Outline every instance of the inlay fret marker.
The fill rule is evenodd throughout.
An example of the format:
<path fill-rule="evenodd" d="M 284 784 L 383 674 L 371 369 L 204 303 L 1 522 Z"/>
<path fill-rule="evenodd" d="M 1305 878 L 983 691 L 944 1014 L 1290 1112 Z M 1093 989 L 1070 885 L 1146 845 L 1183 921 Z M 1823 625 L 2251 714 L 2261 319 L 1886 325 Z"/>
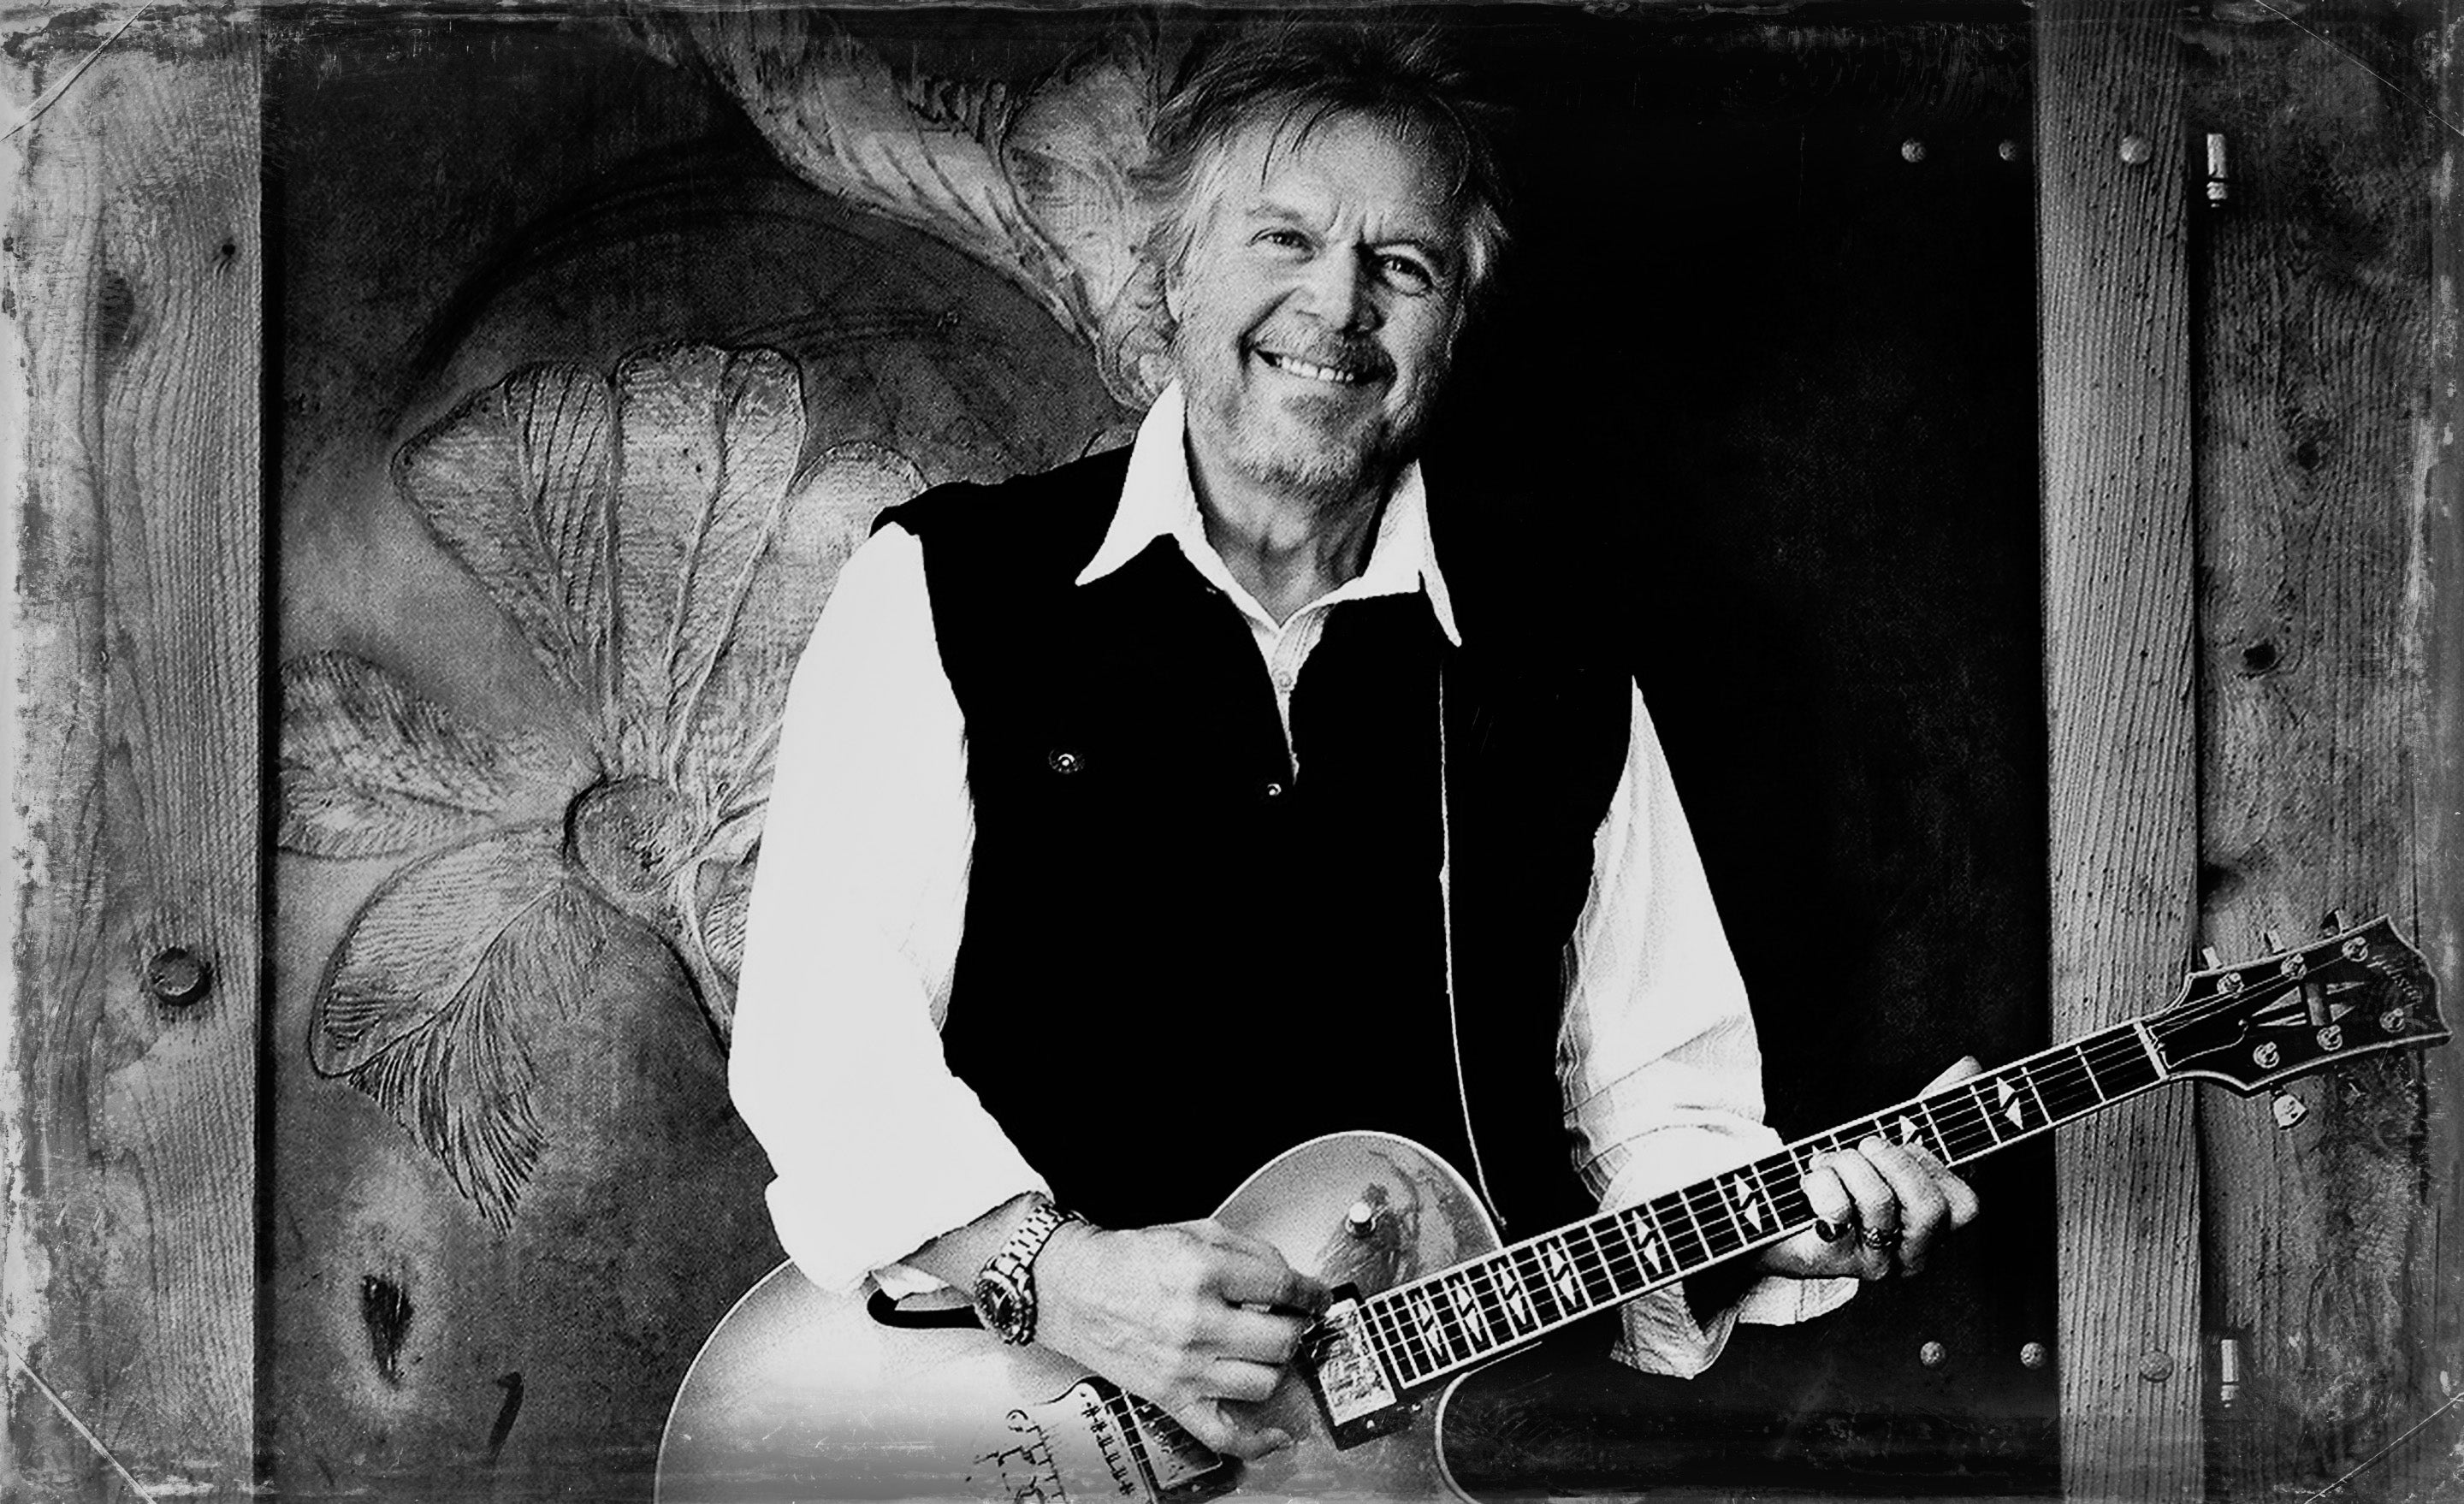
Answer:
<path fill-rule="evenodd" d="M 1986 1083 L 1980 1080 L 1972 1080 L 1965 1085 L 1968 1093 L 1975 1101 L 1987 1130 L 1996 1145 L 2008 1141 L 1993 1122 L 1997 1104 L 1989 1101 L 1983 1094 L 1983 1088 Z"/>
<path fill-rule="evenodd" d="M 1561 1238 L 1551 1238 L 1538 1247 L 1543 1272 L 1561 1310 L 1572 1313 L 1590 1309 L 1590 1303 Z"/>

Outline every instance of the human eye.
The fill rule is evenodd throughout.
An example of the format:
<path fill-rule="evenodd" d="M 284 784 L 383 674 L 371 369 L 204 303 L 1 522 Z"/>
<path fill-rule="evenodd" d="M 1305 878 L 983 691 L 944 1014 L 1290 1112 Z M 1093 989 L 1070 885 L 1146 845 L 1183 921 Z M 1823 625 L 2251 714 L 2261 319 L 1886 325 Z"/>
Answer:
<path fill-rule="evenodd" d="M 1259 231 L 1252 243 L 1282 251 L 1305 253 L 1311 247 L 1309 237 L 1298 230 L 1284 226 L 1270 226 Z"/>
<path fill-rule="evenodd" d="M 1438 279 L 1435 271 L 1427 262 L 1411 254 L 1399 253 L 1385 253 L 1378 255 L 1375 263 L 1379 276 L 1390 285 L 1408 295 L 1417 296 L 1429 292 L 1436 287 Z"/>

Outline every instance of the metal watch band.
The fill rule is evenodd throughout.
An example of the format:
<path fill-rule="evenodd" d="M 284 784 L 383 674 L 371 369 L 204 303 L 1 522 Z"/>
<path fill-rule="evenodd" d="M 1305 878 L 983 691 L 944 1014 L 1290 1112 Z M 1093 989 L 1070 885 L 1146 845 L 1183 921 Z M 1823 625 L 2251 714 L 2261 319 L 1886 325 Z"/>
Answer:
<path fill-rule="evenodd" d="M 1040 1197 L 1005 1243 L 985 1264 L 977 1280 L 976 1304 L 986 1327 L 1007 1343 L 1021 1346 L 1034 1340 L 1039 1308 L 1032 1265 L 1056 1230 L 1076 1217 Z"/>

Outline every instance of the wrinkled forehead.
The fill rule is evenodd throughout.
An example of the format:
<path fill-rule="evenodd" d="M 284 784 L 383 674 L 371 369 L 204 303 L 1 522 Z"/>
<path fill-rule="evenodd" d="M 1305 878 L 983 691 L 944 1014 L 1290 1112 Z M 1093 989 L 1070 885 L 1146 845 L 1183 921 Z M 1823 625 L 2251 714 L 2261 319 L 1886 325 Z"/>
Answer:
<path fill-rule="evenodd" d="M 1247 212 L 1265 207 L 1307 213 L 1345 207 L 1374 210 L 1376 231 L 1425 241 L 1461 263 L 1466 231 L 1455 191 L 1461 171 L 1418 122 L 1354 110 L 1293 105 L 1237 124 L 1203 149 L 1183 212 L 1201 225 L 1223 211 Z M 1332 197 L 1368 197 L 1369 205 L 1335 205 Z"/>

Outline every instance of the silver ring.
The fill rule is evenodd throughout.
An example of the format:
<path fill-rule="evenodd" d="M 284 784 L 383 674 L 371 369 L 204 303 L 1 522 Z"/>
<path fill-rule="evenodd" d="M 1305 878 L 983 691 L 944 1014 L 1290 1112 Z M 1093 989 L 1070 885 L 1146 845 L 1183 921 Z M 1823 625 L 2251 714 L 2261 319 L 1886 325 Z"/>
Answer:
<path fill-rule="evenodd" d="M 1859 1241 L 1865 1248 L 1879 1251 L 1894 1250 L 1902 1244 L 1902 1234 L 1897 1230 L 1879 1230 L 1865 1228 L 1859 1231 Z"/>

